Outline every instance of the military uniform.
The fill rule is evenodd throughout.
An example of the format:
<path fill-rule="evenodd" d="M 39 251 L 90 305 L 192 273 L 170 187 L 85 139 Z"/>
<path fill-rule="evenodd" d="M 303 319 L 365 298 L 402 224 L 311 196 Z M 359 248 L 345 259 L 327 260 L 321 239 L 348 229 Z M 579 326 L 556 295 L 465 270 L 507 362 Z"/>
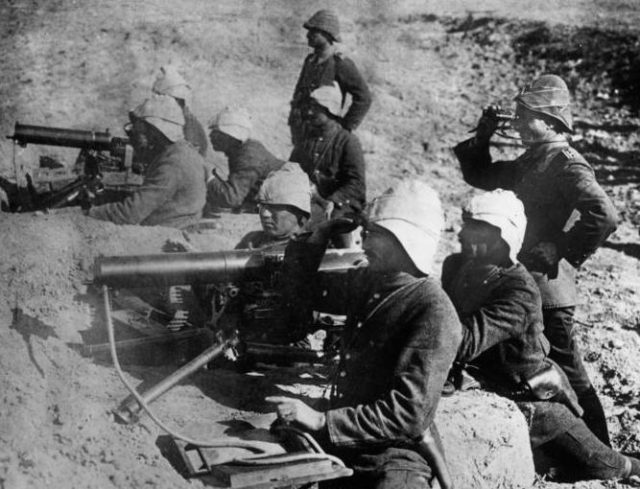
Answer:
<path fill-rule="evenodd" d="M 304 135 L 302 109 L 309 99 L 310 94 L 317 88 L 337 82 L 344 97 L 349 94 L 352 99 L 349 109 L 341 121 L 344 128 L 350 131 L 354 130 L 362 121 L 371 106 L 372 98 L 368 87 L 352 60 L 338 53 L 331 56 L 321 63 L 316 63 L 316 54 L 312 53 L 305 58 L 302 69 L 295 87 L 288 122 L 291 128 L 294 145 Z"/>
<path fill-rule="evenodd" d="M 280 168 L 285 163 L 273 155 L 259 141 L 248 139 L 240 145 L 236 151 L 228 155 L 229 176 L 226 182 L 219 178 L 215 178 L 209 181 L 208 185 L 207 202 L 215 207 L 231 208 L 235 209 L 244 205 L 254 210 L 257 203 L 255 199 L 262 183 L 269 173 Z"/>
<path fill-rule="evenodd" d="M 609 443 L 604 412 L 584 367 L 573 333 L 573 313 L 577 301 L 576 270 L 606 239 L 616 228 L 616 211 L 606 194 L 596 181 L 593 170 L 580 154 L 563 141 L 536 144 L 514 161 L 492 162 L 488 141 L 482 142 L 473 138 L 459 144 L 455 149 L 466 182 L 473 186 L 487 190 L 502 188 L 512 190 L 523 203 L 528 222 L 521 252 L 518 257 L 533 275 L 540 289 L 544 312 L 545 335 L 549 338 L 552 348 L 550 356 L 563 368 L 578 396 L 588 425 L 605 443 Z M 557 264 L 548 266 L 535 259 L 535 247 L 542 242 L 553 242 L 561 258 Z"/>
<path fill-rule="evenodd" d="M 206 156 L 208 144 L 208 139 L 205 131 L 202 125 L 186 105 L 183 107 L 183 114 L 185 119 L 184 132 L 184 139 L 193 145 L 202 157 Z"/>
<path fill-rule="evenodd" d="M 188 142 L 182 140 L 171 144 L 149 164 L 145 171 L 143 183 L 134 193 L 121 202 L 111 203 L 91 208 L 88 214 L 94 218 L 113 222 L 117 224 L 137 224 L 151 226 L 164 226 L 180 228 L 197 223 L 201 217 L 206 198 L 206 170 L 202 158 Z"/>
<path fill-rule="evenodd" d="M 360 143 L 356 136 L 352 134 L 337 124 L 332 124 L 328 130 L 321 134 L 317 135 L 308 134 L 300 143 L 295 146 L 290 157 L 291 161 L 297 162 L 315 185 L 320 196 L 335 203 L 336 212 L 335 217 L 347 212 L 358 213 L 364 208 L 366 196 L 365 169 L 365 161 Z"/>
<path fill-rule="evenodd" d="M 626 458 L 608 447 L 597 438 L 574 411 L 577 397 L 567 382 L 561 396 L 557 395 L 549 400 L 538 400 L 522 384 L 547 368 L 558 368 L 548 357 L 550 346 L 543 333 L 540 293 L 533 279 L 520 263 L 505 268 L 492 265 L 480 266 L 458 254 L 448 256 L 443 265 L 442 283 L 459 314 L 463 327 L 463 336 L 457 358 L 460 363 L 472 363 L 479 373 L 485 387 L 515 401 L 528 421 L 532 448 L 547 452 L 570 471 L 564 475 L 572 479 L 583 478 L 611 479 L 629 476 L 630 464 Z"/>
<path fill-rule="evenodd" d="M 330 408 L 326 413 L 326 428 L 314 434 L 326 450 L 340 457 L 355 470 L 355 477 L 341 481 L 341 487 L 407 487 L 425 487 L 432 476 L 431 468 L 415 450 L 414 443 L 433 422 L 443 386 L 460 340 L 460 325 L 450 301 L 437 282 L 428 277 L 419 279 L 405 273 L 381 275 L 365 269 L 354 269 L 327 291 L 333 312 L 347 314 L 340 361 L 333 383 Z M 285 264 L 291 288 L 291 307 L 297 307 L 311 299 L 314 293 L 308 285 L 324 254 L 324 247 L 309 244 L 302 241 L 292 241 L 286 252 Z"/>

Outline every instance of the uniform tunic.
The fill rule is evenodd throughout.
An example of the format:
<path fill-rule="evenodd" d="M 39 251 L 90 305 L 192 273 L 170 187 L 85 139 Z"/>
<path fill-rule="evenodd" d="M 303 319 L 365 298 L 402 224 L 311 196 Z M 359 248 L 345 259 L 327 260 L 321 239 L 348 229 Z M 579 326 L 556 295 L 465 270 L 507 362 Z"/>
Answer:
<path fill-rule="evenodd" d="M 340 362 L 332 392 L 331 407 L 326 413 L 326 429 L 316 435 L 329 451 L 341 457 L 358 473 L 381 474 L 395 470 L 416 471 L 429 476 L 430 470 L 426 462 L 413 448 L 413 444 L 433 422 L 443 386 L 460 341 L 461 327 L 452 304 L 437 282 L 429 277 L 419 279 L 405 273 L 387 275 L 375 274 L 365 268 L 351 270 L 328 291 L 334 312 L 347 315 Z M 325 248 L 293 240 L 287 249 L 285 261 L 293 291 L 292 308 L 309 300 L 310 278 L 318 267 Z"/>
<path fill-rule="evenodd" d="M 186 105 L 183 107 L 183 114 L 185 119 L 185 123 L 183 131 L 185 140 L 193 145 L 202 157 L 206 156 L 208 144 L 208 140 L 207 135 L 202 125 Z"/>
<path fill-rule="evenodd" d="M 228 156 L 229 175 L 226 181 L 216 177 L 208 182 L 207 202 L 214 207 L 233 208 L 238 208 L 244 205 L 255 207 L 257 203 L 255 199 L 261 185 L 269 173 L 280 168 L 285 163 L 273 155 L 258 141 L 249 138 L 234 152 Z"/>
<path fill-rule="evenodd" d="M 190 143 L 181 140 L 170 145 L 148 165 L 145 171 L 143 183 L 134 193 L 121 202 L 111 203 L 91 208 L 88 214 L 94 218 L 113 222 L 117 224 L 138 224 L 151 226 L 158 225 L 179 228 L 197 223 L 201 216 L 206 198 L 206 172 L 204 161 Z"/>

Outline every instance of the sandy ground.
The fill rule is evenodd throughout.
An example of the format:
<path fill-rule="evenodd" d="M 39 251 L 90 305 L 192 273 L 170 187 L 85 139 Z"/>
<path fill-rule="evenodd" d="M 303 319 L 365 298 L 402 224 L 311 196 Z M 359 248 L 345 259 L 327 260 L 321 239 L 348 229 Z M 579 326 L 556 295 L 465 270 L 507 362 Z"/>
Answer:
<path fill-rule="evenodd" d="M 357 62 L 375 94 L 374 106 L 358 133 L 366 152 L 369 193 L 374 196 L 395 179 L 408 176 L 428 181 L 440 191 L 447 209 L 447 228 L 439 260 L 455 248 L 460 204 L 469 190 L 462 181 L 450 148 L 472 128 L 481 106 L 494 101 L 509 102 L 522 82 L 546 69 L 561 73 L 573 86 L 579 123 L 575 144 L 593 163 L 599 178 L 620 212 L 621 225 L 610 240 L 580 271 L 579 333 L 588 367 L 604 402 L 616 447 L 634 452 L 640 449 L 639 412 L 640 368 L 636 360 L 639 346 L 638 233 L 640 194 L 638 187 L 638 46 L 640 8 L 635 1 L 592 0 L 540 1 L 525 7 L 517 0 L 473 2 L 469 0 L 384 2 L 236 1 L 43 1 L 4 1 L 0 7 L 0 134 L 12 135 L 14 122 L 84 129 L 106 129 L 119 136 L 128 110 L 146 97 L 159 65 L 169 62 L 179 65 L 193 86 L 193 112 L 204 122 L 227 103 L 242 103 L 253 110 L 256 137 L 283 159 L 290 151 L 286 121 L 289 99 L 306 47 L 301 22 L 319 7 L 334 6 L 344 17 L 344 51 Z M 0 488 L 57 487 L 188 487 L 155 446 L 160 432 L 147 418 L 133 427 L 114 424 L 110 410 L 127 394 L 108 362 L 84 358 L 74 348 L 104 329 L 98 295 L 89 285 L 93 260 L 100 255 L 159 253 L 168 239 L 184 239 L 177 231 L 161 228 L 118 227 L 86 219 L 75 209 L 49 214 L 0 214 L 0 398 Z M 159 414 L 192 435 L 214 436 L 216 429 L 207 420 L 265 413 L 264 403 L 237 401 L 257 384 L 239 385 L 225 373 L 205 371 L 157 402 Z M 255 216 L 242 216 L 195 240 L 212 249 L 230 249 L 246 231 L 259 227 Z M 171 371 L 175 365 L 127 367 L 127 376 L 135 383 L 153 383 Z M 75 152 L 30 146 L 17 155 L 30 165 L 46 154 L 71 163 Z M 14 147 L 4 137 L 0 141 L 0 175 L 11 177 Z M 287 380 L 280 383 L 301 396 L 317 391 L 322 380 Z M 623 487 L 593 481 L 565 486 L 574 488 Z M 225 160 L 209 151 L 207 162 L 225 172 Z M 519 149 L 505 146 L 496 150 L 512 156 Z M 540 487 L 566 487 L 540 480 Z"/>

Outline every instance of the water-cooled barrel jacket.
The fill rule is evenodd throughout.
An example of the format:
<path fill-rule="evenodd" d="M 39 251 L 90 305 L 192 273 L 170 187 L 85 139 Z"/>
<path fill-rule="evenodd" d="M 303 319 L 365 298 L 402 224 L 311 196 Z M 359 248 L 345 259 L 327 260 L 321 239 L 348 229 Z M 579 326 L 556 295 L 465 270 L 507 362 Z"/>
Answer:
<path fill-rule="evenodd" d="M 297 162 L 316 186 L 321 197 L 333 202 L 337 208 L 347 211 L 359 212 L 364 208 L 366 198 L 365 161 L 361 146 L 357 137 L 336 123 L 332 125 L 323 134 L 318 136 L 309 134 L 293 148 L 289 161 Z"/>
<path fill-rule="evenodd" d="M 515 388 L 520 382 L 529 378 L 546 367 L 550 346 L 543 332 L 542 305 L 539 290 L 534 280 L 524 266 L 518 263 L 506 268 L 494 266 L 481 266 L 459 254 L 452 254 L 444 260 L 442 272 L 442 285 L 454 304 L 463 327 L 463 337 L 458 353 L 458 360 L 464 363 L 473 362 L 492 371 L 492 377 L 503 379 L 505 388 Z"/>
<path fill-rule="evenodd" d="M 357 466 L 357 460 L 383 458 L 385 448 L 406 447 L 426 430 L 433 421 L 446 377 L 454 359 L 461 339 L 461 327 L 452 304 L 438 282 L 429 277 L 419 279 L 405 273 L 386 275 L 373 273 L 365 268 L 352 269 L 336 279 L 328 289 L 321 291 L 308 286 L 316 282 L 314 276 L 325 250 L 324 246 L 310 245 L 299 238 L 291 241 L 285 252 L 285 281 L 290 287 L 291 307 L 297 307 L 322 294 L 331 312 L 347 316 L 342 342 L 341 357 L 332 392 L 331 407 L 326 413 L 327 428 L 317 436 L 326 443 L 328 450 L 346 457 Z"/>
<path fill-rule="evenodd" d="M 276 157 L 265 148 L 263 144 L 256 140 L 248 139 L 238 147 L 236 151 L 228 155 L 228 161 L 229 173 L 226 181 L 216 178 L 211 179 L 208 184 L 207 200 L 211 205 L 228 208 L 237 208 L 243 205 L 253 205 L 257 204 L 255 199 L 262 183 L 269 173 L 280 168 L 285 163 Z"/>
<path fill-rule="evenodd" d="M 308 99 L 310 93 L 321 86 L 332 85 L 335 80 L 338 84 L 344 96 L 350 93 L 352 100 L 351 105 L 341 121 L 344 128 L 351 131 L 359 126 L 371 106 L 372 98 L 369 88 L 352 60 L 340 54 L 334 54 L 321 63 L 315 63 L 315 54 L 312 53 L 305 58 L 302 69 L 295 87 L 292 103 L 292 112 L 300 108 Z"/>
<path fill-rule="evenodd" d="M 617 224 L 617 213 L 611 201 L 596 180 L 593 170 L 583 157 L 565 141 L 539 144 L 530 148 L 514 161 L 502 161 L 492 162 L 488 142 L 479 142 L 473 138 L 456 145 L 455 153 L 459 160 L 465 181 L 471 185 L 486 190 L 501 188 L 513 190 L 523 203 L 528 223 L 519 259 L 532 273 L 540 288 L 544 308 L 575 306 L 577 299 L 575 277 L 577 268 L 598 248 L 615 229 Z M 529 253 L 539 242 L 551 242 L 555 244 L 562 258 L 559 263 L 557 273 L 537 268 Z"/>
<path fill-rule="evenodd" d="M 138 224 L 152 226 L 158 225 L 177 228 L 196 223 L 201 217 L 206 198 L 206 171 L 204 161 L 190 143 L 181 140 L 170 145 L 147 166 L 142 185 L 131 195 L 122 201 L 91 208 L 88 214 L 95 218 L 121 224 Z"/>
<path fill-rule="evenodd" d="M 582 420 L 573 414 L 566 406 L 559 402 L 524 400 L 518 396 L 512 396 L 519 384 L 553 363 L 548 357 L 550 345 L 543 332 L 542 312 L 540 294 L 536 283 L 524 266 L 518 263 L 507 268 L 475 265 L 460 254 L 455 254 L 446 258 L 442 270 L 442 284 L 458 312 L 463 328 L 463 335 L 457 358 L 461 363 L 471 363 L 479 368 L 488 388 L 513 399 L 524 414 L 528 424 L 532 446 L 537 447 L 576 427 Z"/>
<path fill-rule="evenodd" d="M 197 119 L 186 105 L 183 109 L 183 113 L 185 120 L 185 124 L 183 129 L 184 139 L 193 145 L 201 156 L 205 157 L 207 152 L 208 142 L 207 135 L 201 123 Z"/>

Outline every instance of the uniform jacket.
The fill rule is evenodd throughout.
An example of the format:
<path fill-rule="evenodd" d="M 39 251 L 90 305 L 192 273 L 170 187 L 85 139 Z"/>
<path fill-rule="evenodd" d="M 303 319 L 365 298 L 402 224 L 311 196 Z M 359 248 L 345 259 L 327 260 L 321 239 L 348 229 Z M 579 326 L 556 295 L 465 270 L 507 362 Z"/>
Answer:
<path fill-rule="evenodd" d="M 534 275 L 542 293 L 543 305 L 547 308 L 571 306 L 576 304 L 575 268 L 581 265 L 606 239 L 616 228 L 617 215 L 612 203 L 596 180 L 592 169 L 582 156 L 564 141 L 539 144 L 529 149 L 515 161 L 500 161 L 492 163 L 488 143 L 479 143 L 473 138 L 457 145 L 455 149 L 466 182 L 476 187 L 487 190 L 501 188 L 513 190 L 523 202 L 528 223 L 519 259 Z M 539 243 L 545 241 L 554 243 L 562 257 L 556 269 L 542 269 L 531 259 L 530 250 Z"/>
<path fill-rule="evenodd" d="M 183 131 L 185 140 L 192 144 L 194 146 L 201 156 L 205 157 L 206 153 L 207 153 L 208 141 L 207 135 L 202 125 L 186 105 L 183 107 L 183 114 L 185 119 L 185 123 Z"/>
<path fill-rule="evenodd" d="M 363 153 L 358 138 L 337 124 L 333 124 L 324 134 L 317 136 L 308 135 L 298 144 L 294 148 L 290 157 L 290 161 L 297 162 L 316 186 L 321 197 L 334 203 L 337 209 L 341 209 L 345 211 L 358 212 L 364 207 L 366 198 L 365 163 Z"/>
<path fill-rule="evenodd" d="M 463 335 L 457 358 L 462 363 L 471 363 L 480 369 L 480 377 L 484 379 L 490 389 L 515 400 L 527 419 L 529 427 L 532 446 L 538 446 L 573 428 L 582 421 L 560 402 L 531 400 L 516 393 L 520 384 L 553 363 L 548 357 L 550 345 L 543 333 L 543 322 L 540 293 L 534 280 L 522 264 L 518 263 L 507 268 L 475 265 L 460 254 L 448 256 L 443 265 L 442 280 L 443 286 L 458 312 L 463 328 Z M 574 392 L 568 394 L 575 397 Z"/>
<path fill-rule="evenodd" d="M 367 85 L 352 60 L 339 54 L 335 54 L 319 65 L 314 62 L 315 54 L 313 53 L 306 57 L 294 91 L 292 103 L 292 112 L 289 119 L 289 124 L 295 123 L 296 113 L 309 97 L 310 93 L 321 86 L 330 85 L 336 80 L 344 96 L 351 94 L 352 102 L 348 111 L 343 118 L 342 123 L 343 127 L 348 130 L 353 130 L 360 124 L 368 111 L 372 102 L 371 94 Z"/>
<path fill-rule="evenodd" d="M 255 198 L 263 181 L 270 172 L 278 169 L 285 163 L 268 151 L 259 141 L 248 139 L 233 153 L 228 156 L 229 175 L 226 182 L 219 178 L 215 178 L 209 181 L 207 199 L 210 204 L 216 207 L 237 208 L 245 204 L 251 206 L 257 205 Z"/>
<path fill-rule="evenodd" d="M 406 449 L 410 453 L 403 463 L 412 464 L 411 442 L 422 435 L 433 421 L 444 383 L 460 342 L 461 327 L 452 304 L 438 283 L 430 277 L 418 279 L 404 273 L 382 276 L 363 268 L 351 270 L 327 291 L 333 312 L 346 314 L 347 318 L 342 340 L 341 358 L 331 397 L 331 407 L 326 413 L 327 427 L 319 436 L 331 451 L 345 457 L 355 468 L 383 463 L 387 469 L 393 466 L 388 450 Z M 317 269 L 325 248 L 293 240 L 286 251 L 285 262 L 298 298 L 310 289 L 310 278 Z"/>
<path fill-rule="evenodd" d="M 157 225 L 180 228 L 198 222 L 202 214 L 206 196 L 206 187 L 205 182 L 206 172 L 203 159 L 189 142 L 182 140 L 170 145 L 147 166 L 142 185 L 122 202 L 111 203 L 91 208 L 88 214 L 94 218 L 113 222 L 117 224 L 138 224 L 152 226 Z"/>

